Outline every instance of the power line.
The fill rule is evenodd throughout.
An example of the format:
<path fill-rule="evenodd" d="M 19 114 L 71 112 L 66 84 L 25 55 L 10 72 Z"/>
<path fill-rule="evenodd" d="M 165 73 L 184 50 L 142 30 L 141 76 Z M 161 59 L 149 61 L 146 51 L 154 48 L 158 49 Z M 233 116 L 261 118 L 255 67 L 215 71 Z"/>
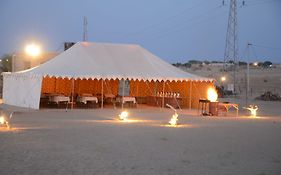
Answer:
<path fill-rule="evenodd" d="M 162 36 L 167 37 L 165 36 L 169 36 L 166 34 L 178 32 L 184 30 L 186 30 L 187 27 L 190 27 L 187 29 L 192 29 L 190 28 L 197 26 L 195 25 L 206 24 L 208 22 L 210 22 L 217 18 L 218 17 L 222 17 L 222 14 L 226 12 L 223 11 L 223 12 L 215 15 L 210 15 L 206 17 L 208 18 L 202 19 L 200 22 L 198 19 L 198 21 L 191 20 L 191 22 L 195 21 L 193 22 L 195 23 L 190 23 L 189 22 L 187 26 L 183 26 L 179 28 L 177 28 L 174 30 L 170 30 L 160 34 L 152 36 L 152 38 L 160 38 Z"/>
<path fill-rule="evenodd" d="M 182 21 L 182 23 L 186 23 L 189 25 L 187 26 L 183 26 L 179 28 L 173 28 L 176 26 L 172 26 L 171 30 L 166 31 L 159 35 L 159 31 L 154 32 L 151 34 L 150 35 L 154 36 L 152 37 L 159 36 L 160 36 L 168 34 L 168 33 L 180 31 L 191 25 L 191 22 L 195 22 L 199 20 L 197 19 L 203 18 L 207 15 L 208 18 L 213 17 L 210 14 L 210 13 L 215 11 L 221 7 L 223 6 L 217 6 L 215 7 L 214 7 L 205 12 L 198 15 L 194 17 L 188 18 Z"/>
<path fill-rule="evenodd" d="M 258 60 L 258 58 L 255 50 L 254 47 L 252 47 L 251 48 L 256 60 Z M 253 44 L 251 45 L 253 46 Z"/>
<path fill-rule="evenodd" d="M 279 2 L 280 4 L 281 1 L 279 0 L 256 0 L 254 1 L 245 1 L 245 6 L 253 6 L 267 4 L 271 3 L 275 3 Z"/>
<path fill-rule="evenodd" d="M 281 48 L 271 47 L 267 46 L 259 45 L 252 44 L 253 46 L 263 48 L 275 50 L 277 50 L 281 51 Z"/>
<path fill-rule="evenodd" d="M 176 14 L 166 18 L 167 19 L 160 20 L 160 21 L 147 26 L 138 31 L 131 33 L 129 37 L 134 37 L 143 33 L 147 31 L 152 30 L 156 28 L 159 28 L 160 25 L 171 22 L 171 21 L 175 21 L 172 19 L 174 19 L 186 13 L 187 12 L 189 12 L 199 7 L 202 7 L 203 2 L 205 5 L 205 3 L 206 2 L 202 1 L 201 2 L 191 7 L 189 7 L 183 10 L 178 13 L 176 13 Z M 128 34 L 126 34 L 126 37 L 128 37 Z M 121 38 L 125 37 L 123 36 L 124 37 L 119 37 Z"/>

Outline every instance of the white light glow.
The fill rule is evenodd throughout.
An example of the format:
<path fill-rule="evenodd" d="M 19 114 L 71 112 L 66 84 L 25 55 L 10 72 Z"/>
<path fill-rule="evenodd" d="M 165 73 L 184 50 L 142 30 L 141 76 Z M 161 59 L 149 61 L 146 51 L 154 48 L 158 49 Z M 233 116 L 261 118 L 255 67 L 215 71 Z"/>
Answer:
<path fill-rule="evenodd" d="M 251 113 L 251 116 L 254 117 L 256 117 L 258 108 L 258 106 L 254 105 L 248 105 L 250 106 L 244 109 L 248 109 Z"/>
<path fill-rule="evenodd" d="M 177 113 L 173 114 L 173 115 L 169 122 L 170 125 L 175 126 L 177 125 L 178 118 L 178 114 Z"/>
<path fill-rule="evenodd" d="M 31 55 L 29 56 L 35 57 L 39 56 L 41 54 L 41 50 L 40 46 L 37 45 L 32 43 L 32 44 L 27 45 L 25 48 L 25 50 L 26 54 Z"/>
<path fill-rule="evenodd" d="M 5 119 L 2 115 L 0 118 L 0 124 L 5 124 Z"/>
<path fill-rule="evenodd" d="M 124 121 L 128 120 L 128 112 L 126 111 L 122 111 L 120 115 L 119 114 L 119 119 Z"/>

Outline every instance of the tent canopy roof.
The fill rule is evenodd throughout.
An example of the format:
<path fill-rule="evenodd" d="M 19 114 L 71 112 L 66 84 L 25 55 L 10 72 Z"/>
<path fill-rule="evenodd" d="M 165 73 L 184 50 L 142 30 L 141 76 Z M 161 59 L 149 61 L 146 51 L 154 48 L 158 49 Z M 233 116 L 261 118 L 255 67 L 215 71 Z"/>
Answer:
<path fill-rule="evenodd" d="M 174 81 L 213 81 L 213 79 L 205 78 L 185 72 L 164 61 L 138 45 L 116 44 L 101 43 L 79 42 L 73 46 L 47 62 L 36 67 L 23 71 L 17 72 L 16 74 L 36 76 L 44 76 L 81 79 L 85 78 L 88 79 L 121 79 L 159 81 L 165 80 Z"/>

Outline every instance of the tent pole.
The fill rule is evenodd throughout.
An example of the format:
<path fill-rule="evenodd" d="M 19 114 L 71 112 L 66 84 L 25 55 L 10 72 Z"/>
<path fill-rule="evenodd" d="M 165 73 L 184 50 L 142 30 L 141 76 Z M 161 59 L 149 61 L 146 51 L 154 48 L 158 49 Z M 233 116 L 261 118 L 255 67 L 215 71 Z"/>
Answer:
<path fill-rule="evenodd" d="M 189 95 L 189 109 L 191 109 L 191 102 L 192 96 L 191 98 L 192 88 L 192 81 L 190 81 Z"/>
<path fill-rule="evenodd" d="M 71 109 L 73 109 L 74 105 L 74 78 L 72 78 L 72 91 L 71 95 L 72 93 L 71 98 L 71 103 L 72 101 L 71 105 Z"/>
<path fill-rule="evenodd" d="M 122 100 L 121 101 L 122 109 L 123 111 L 124 103 L 124 97 L 125 83 L 125 79 L 123 79 L 122 92 Z"/>
<path fill-rule="evenodd" d="M 137 91 L 136 96 L 139 96 L 139 82 L 135 81 L 137 85 Z"/>
<path fill-rule="evenodd" d="M 101 87 L 101 92 L 102 90 L 101 95 L 101 109 L 103 109 L 104 101 L 104 97 L 103 99 L 104 93 L 104 83 L 102 78 Z"/>
<path fill-rule="evenodd" d="M 162 101 L 162 108 L 164 108 L 165 104 L 164 105 L 165 92 L 165 80 L 163 83 L 163 88 Z"/>

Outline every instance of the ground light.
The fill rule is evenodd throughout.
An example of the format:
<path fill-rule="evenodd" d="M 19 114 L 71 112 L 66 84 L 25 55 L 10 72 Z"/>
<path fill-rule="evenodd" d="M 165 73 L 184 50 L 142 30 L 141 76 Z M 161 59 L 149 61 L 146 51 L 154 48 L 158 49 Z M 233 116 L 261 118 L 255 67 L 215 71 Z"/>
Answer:
<path fill-rule="evenodd" d="M 13 116 L 14 112 L 11 112 L 9 116 L 9 117 L 5 115 L 1 115 L 0 118 L 0 125 L 7 125 L 5 126 L 9 129 L 11 129 L 11 124 L 10 123 L 11 119 Z"/>
<path fill-rule="evenodd" d="M 172 116 L 172 117 L 169 122 L 169 124 L 173 126 L 177 126 L 178 125 L 177 120 L 178 122 L 178 114 L 176 113 L 175 112 Z"/>
<path fill-rule="evenodd" d="M 126 111 L 122 111 L 119 116 L 119 119 L 123 121 L 127 121 L 128 119 L 128 114 L 130 114 Z"/>
<path fill-rule="evenodd" d="M 0 125 L 5 125 L 9 130 L 10 126 L 8 120 L 3 116 L 0 116 Z"/>
<path fill-rule="evenodd" d="M 251 117 L 256 117 L 257 114 L 258 106 L 254 105 L 249 105 L 249 107 L 244 107 L 244 109 L 246 109 L 250 111 L 251 115 Z"/>
<path fill-rule="evenodd" d="M 168 123 L 172 126 L 177 126 L 178 125 L 177 121 L 178 123 L 178 116 L 177 112 L 175 108 L 168 104 L 165 105 L 167 106 L 174 111 L 174 115 L 173 113 L 172 117 Z"/>

